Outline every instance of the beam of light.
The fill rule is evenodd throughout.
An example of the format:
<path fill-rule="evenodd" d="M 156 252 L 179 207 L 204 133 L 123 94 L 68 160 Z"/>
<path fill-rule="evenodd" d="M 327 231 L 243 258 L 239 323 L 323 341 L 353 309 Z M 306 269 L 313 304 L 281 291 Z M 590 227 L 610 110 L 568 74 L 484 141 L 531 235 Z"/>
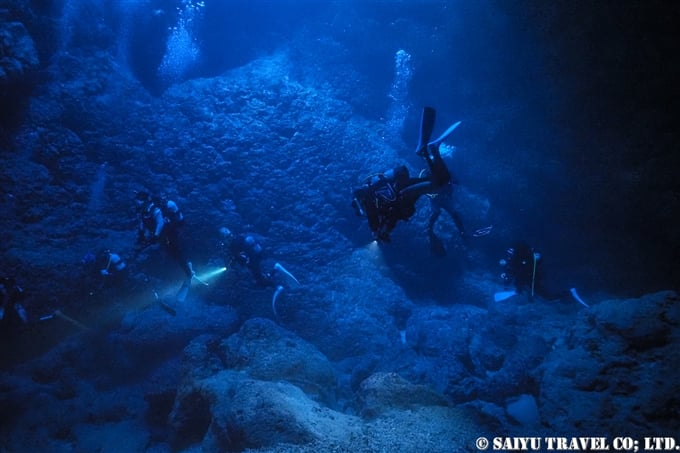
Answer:
<path fill-rule="evenodd" d="M 177 282 L 173 282 L 151 291 L 144 290 L 136 294 L 127 295 L 124 299 L 120 299 L 118 303 L 83 311 L 75 314 L 76 319 L 66 315 L 59 310 L 41 317 L 39 321 L 48 321 L 56 318 L 64 321 L 83 330 L 90 328 L 99 328 L 110 325 L 116 325 L 128 312 L 144 310 L 157 304 L 168 313 L 175 316 L 178 304 L 177 300 L 178 288 L 181 292 L 183 287 L 177 288 Z M 213 279 L 227 271 L 227 267 L 215 267 L 196 276 L 198 281 L 205 284 L 207 280 Z M 83 322 L 78 321 L 81 317 Z"/>
<path fill-rule="evenodd" d="M 371 262 L 375 265 L 379 266 L 383 266 L 385 263 L 383 252 L 378 241 L 374 240 L 369 243 L 360 249 L 363 257 Z"/>
<path fill-rule="evenodd" d="M 222 267 L 214 269 L 201 273 L 196 276 L 200 281 L 206 282 L 214 278 L 227 271 L 227 267 Z"/>
<path fill-rule="evenodd" d="M 377 255 L 381 254 L 381 251 L 377 240 L 374 240 L 365 246 L 364 245 L 364 250 L 370 253 L 371 254 Z"/>

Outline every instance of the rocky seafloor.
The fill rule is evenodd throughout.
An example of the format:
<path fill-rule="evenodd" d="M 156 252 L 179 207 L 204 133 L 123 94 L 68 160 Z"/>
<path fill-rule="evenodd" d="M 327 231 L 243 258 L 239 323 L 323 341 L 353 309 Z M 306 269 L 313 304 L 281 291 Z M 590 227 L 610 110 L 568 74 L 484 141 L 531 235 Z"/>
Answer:
<path fill-rule="evenodd" d="M 589 310 L 573 301 L 528 303 L 522 295 L 496 303 L 491 295 L 502 288 L 474 247 L 463 248 L 453 236 L 450 220 L 440 228 L 450 250 L 447 259 L 433 262 L 425 245 L 426 204 L 420 203 L 418 216 L 395 232 L 395 244 L 371 247 L 366 226 L 350 215 L 348 199 L 352 183 L 404 160 L 380 123 L 361 117 L 328 86 L 315 86 L 302 76 L 284 49 L 216 77 L 188 80 L 153 98 L 108 52 L 56 53 L 46 69 L 50 83 L 38 83 L 26 101 L 24 120 L 3 136 L 2 265 L 19 277 L 28 296 L 29 324 L 12 333 L 4 347 L 0 391 L 0 443 L 2 451 L 404 451 L 474 451 L 476 438 L 508 435 L 639 436 L 677 433 L 680 384 L 677 368 L 680 315 L 678 294 L 667 290 L 625 300 L 604 293 L 591 295 Z M 135 250 L 134 191 L 166 191 L 182 208 L 187 219 L 186 249 L 198 272 L 220 266 L 218 227 L 261 233 L 269 253 L 294 273 L 303 286 L 280 295 L 276 317 L 271 310 L 271 290 L 255 288 L 248 271 L 233 267 L 204 286 L 195 283 L 185 303 L 171 299 L 181 283 L 182 272 L 157 249 Z M 82 270 L 82 254 L 104 248 L 115 250 L 129 262 L 130 278 L 120 287 L 102 289 Z M 488 199 L 461 188 L 459 194 L 465 219 L 476 225 L 488 220 Z M 170 313 L 153 297 L 154 291 L 173 306 Z M 395 312 L 409 312 L 405 327 Z M 40 322 L 41 314 L 61 314 Z M 16 84 L 16 71 L 5 83 Z"/>

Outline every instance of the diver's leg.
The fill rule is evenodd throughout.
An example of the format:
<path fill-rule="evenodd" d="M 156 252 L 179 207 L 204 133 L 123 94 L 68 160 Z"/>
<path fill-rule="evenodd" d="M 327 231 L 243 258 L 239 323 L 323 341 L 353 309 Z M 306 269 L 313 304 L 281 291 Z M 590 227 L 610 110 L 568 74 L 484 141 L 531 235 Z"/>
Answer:
<path fill-rule="evenodd" d="M 446 249 L 441 239 L 436 235 L 434 231 L 434 227 L 441 213 L 441 206 L 438 201 L 434 198 L 431 203 L 432 213 L 429 219 L 428 224 L 428 236 L 430 244 L 430 250 L 433 255 L 437 256 L 442 257 L 446 255 Z"/>
<path fill-rule="evenodd" d="M 439 143 L 437 144 L 429 144 L 427 148 L 429 150 L 433 160 L 438 161 L 442 161 L 443 163 L 443 160 L 440 153 L 440 145 Z"/>
<path fill-rule="evenodd" d="M 192 278 L 195 274 L 191 262 L 187 260 L 180 244 L 179 234 L 176 228 L 173 228 L 167 232 L 167 238 L 166 245 L 168 253 L 180 266 L 187 276 L 187 278 Z"/>
<path fill-rule="evenodd" d="M 449 211 L 449 215 L 450 214 L 453 221 L 459 231 L 460 236 L 464 236 L 466 235 L 465 230 L 462 219 L 460 215 L 457 211 L 453 210 L 455 211 Z"/>
<path fill-rule="evenodd" d="M 423 152 L 419 154 L 422 157 L 425 162 L 427 166 L 427 168 L 431 176 L 437 169 L 435 162 L 434 162 L 432 157 L 429 152 L 427 147 L 425 147 Z"/>
<path fill-rule="evenodd" d="M 436 113 L 435 109 L 428 107 L 424 107 L 421 118 L 421 122 L 420 133 L 417 147 L 416 148 L 416 154 L 421 155 L 426 154 L 427 152 L 426 148 L 432 134 L 436 117 Z"/>
<path fill-rule="evenodd" d="M 463 223 L 462 218 L 455 208 L 454 203 L 453 197 L 450 195 L 444 195 L 443 198 L 441 207 L 447 212 L 453 221 L 455 225 L 458 230 L 461 237 L 465 237 L 465 228 Z"/>
<path fill-rule="evenodd" d="M 432 199 L 431 205 L 432 213 L 429 219 L 428 224 L 428 234 L 434 235 L 434 227 L 438 219 L 441 214 L 441 207 L 439 203 L 433 200 Z"/>

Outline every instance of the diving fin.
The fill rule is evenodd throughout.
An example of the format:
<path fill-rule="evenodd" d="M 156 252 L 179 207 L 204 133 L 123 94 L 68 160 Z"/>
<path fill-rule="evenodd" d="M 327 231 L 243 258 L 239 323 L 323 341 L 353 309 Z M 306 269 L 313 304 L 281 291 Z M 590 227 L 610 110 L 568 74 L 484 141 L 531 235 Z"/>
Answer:
<path fill-rule="evenodd" d="M 161 300 L 160 299 L 159 303 L 161 307 L 164 311 L 172 316 L 176 316 L 177 314 L 176 310 L 168 304 Z"/>
<path fill-rule="evenodd" d="M 572 288 L 571 287 L 570 292 L 574 299 L 582 305 L 587 308 L 591 308 L 590 307 L 583 299 L 581 299 L 576 290 L 576 288 Z"/>
<path fill-rule="evenodd" d="M 297 279 L 278 262 L 274 264 L 274 268 L 282 278 L 281 284 L 286 287 L 290 289 L 295 289 L 300 287 L 301 285 Z"/>
<path fill-rule="evenodd" d="M 209 284 L 205 281 L 201 279 L 194 274 L 193 274 L 191 278 L 201 284 L 205 286 L 209 286 Z"/>
<path fill-rule="evenodd" d="M 421 154 L 425 152 L 426 146 L 428 143 L 432 134 L 436 117 L 436 112 L 434 108 L 428 107 L 424 107 L 421 119 L 421 126 L 419 139 L 418 144 L 416 150 L 416 154 Z"/>
<path fill-rule="evenodd" d="M 278 318 L 277 310 L 276 309 L 276 301 L 279 294 L 284 290 L 284 286 L 278 285 L 273 295 L 272 300 L 272 308 L 274 315 Z"/>
<path fill-rule="evenodd" d="M 517 292 L 513 290 L 514 291 L 506 291 L 498 292 L 494 294 L 494 300 L 495 302 L 499 302 L 510 298 L 518 294 L 517 293 Z"/>
<path fill-rule="evenodd" d="M 440 137 L 433 141 L 428 143 L 428 146 L 436 146 L 442 143 L 461 123 L 461 121 L 458 121 L 448 128 Z"/>
<path fill-rule="evenodd" d="M 66 315 L 59 310 L 56 310 L 54 313 L 55 316 L 70 323 L 75 326 L 85 331 L 90 331 L 91 329 L 87 326 L 78 321 L 71 317 Z"/>
<path fill-rule="evenodd" d="M 193 268 L 192 262 L 188 261 L 187 263 L 186 261 L 186 267 L 187 273 L 190 279 L 189 284 L 190 285 L 193 280 L 195 280 L 201 284 L 205 286 L 209 286 L 207 282 L 201 279 L 197 276 L 195 271 Z"/>
<path fill-rule="evenodd" d="M 171 306 L 164 301 L 159 295 L 157 291 L 154 290 L 153 292 L 155 300 L 159 303 L 160 307 L 169 314 L 173 316 L 176 316 L 177 314 L 176 310 Z"/>

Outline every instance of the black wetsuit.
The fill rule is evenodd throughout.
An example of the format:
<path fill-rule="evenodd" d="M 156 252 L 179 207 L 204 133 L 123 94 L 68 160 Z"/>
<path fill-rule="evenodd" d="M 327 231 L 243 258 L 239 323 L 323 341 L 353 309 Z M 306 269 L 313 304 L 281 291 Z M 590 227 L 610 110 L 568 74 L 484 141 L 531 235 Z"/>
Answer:
<path fill-rule="evenodd" d="M 439 199 L 433 204 L 433 214 L 429 223 L 430 238 L 442 243 L 434 236 L 433 228 L 442 208 L 451 215 L 462 235 L 464 230 L 460 217 L 453 207 L 453 199 L 452 177 L 439 151 L 441 141 L 456 128 L 459 123 L 454 124 L 438 141 L 428 143 L 434 125 L 435 117 L 435 110 L 426 106 L 421 123 L 421 135 L 416 153 L 424 159 L 430 174 L 424 178 L 410 178 L 407 167 L 401 166 L 368 179 L 363 186 L 353 192 L 352 206 L 359 215 L 366 216 L 371 230 L 377 240 L 389 241 L 389 235 L 399 220 L 408 220 L 415 212 L 415 203 L 424 194 L 436 195 Z"/>
<path fill-rule="evenodd" d="M 0 307 L 2 310 L 2 316 L 0 320 L 0 330 L 4 332 L 9 330 L 26 322 L 26 313 L 20 301 L 24 298 L 24 293 L 22 288 L 17 284 L 13 278 L 9 277 L 0 277 Z"/>
<path fill-rule="evenodd" d="M 439 241 L 434 232 L 434 227 L 440 215 L 442 210 L 446 211 L 453 221 L 459 231 L 460 236 L 465 236 L 465 230 L 462 219 L 455 206 L 455 200 L 453 195 L 454 187 L 453 188 L 454 181 L 439 152 L 438 144 L 433 150 L 434 158 L 430 167 L 432 174 L 433 187 L 436 187 L 436 192 L 430 197 L 432 212 L 428 222 L 428 232 L 431 243 Z"/>
<path fill-rule="evenodd" d="M 555 291 L 547 287 L 544 280 L 543 261 L 541 254 L 524 241 L 517 241 L 512 247 L 507 250 L 505 261 L 506 262 L 503 277 L 505 283 L 514 285 L 517 293 L 521 294 L 526 292 L 531 300 L 536 296 L 548 301 L 567 299 L 570 294 L 568 290 Z"/>
<path fill-rule="evenodd" d="M 366 216 L 371 230 L 377 240 L 387 241 L 391 240 L 389 235 L 399 220 L 408 220 L 415 212 L 415 204 L 419 197 L 431 190 L 428 178 L 410 178 L 408 169 L 403 165 L 388 172 L 369 178 L 362 187 L 354 191 L 353 205 L 358 214 Z"/>
<path fill-rule="evenodd" d="M 255 279 L 257 284 L 261 286 L 275 286 L 272 277 L 272 273 L 264 270 L 263 263 L 264 254 L 262 246 L 253 234 L 244 234 L 242 235 L 236 235 L 233 239 L 230 246 L 230 253 L 231 257 L 242 265 L 247 267 Z"/>
<path fill-rule="evenodd" d="M 166 200 L 164 201 L 150 202 L 142 212 L 141 216 L 138 241 L 142 242 L 147 241 L 158 241 L 164 248 L 170 257 L 179 263 L 186 275 L 191 278 L 193 274 L 191 266 L 184 253 L 180 238 L 180 233 L 184 226 L 184 218 L 174 202 Z"/>

